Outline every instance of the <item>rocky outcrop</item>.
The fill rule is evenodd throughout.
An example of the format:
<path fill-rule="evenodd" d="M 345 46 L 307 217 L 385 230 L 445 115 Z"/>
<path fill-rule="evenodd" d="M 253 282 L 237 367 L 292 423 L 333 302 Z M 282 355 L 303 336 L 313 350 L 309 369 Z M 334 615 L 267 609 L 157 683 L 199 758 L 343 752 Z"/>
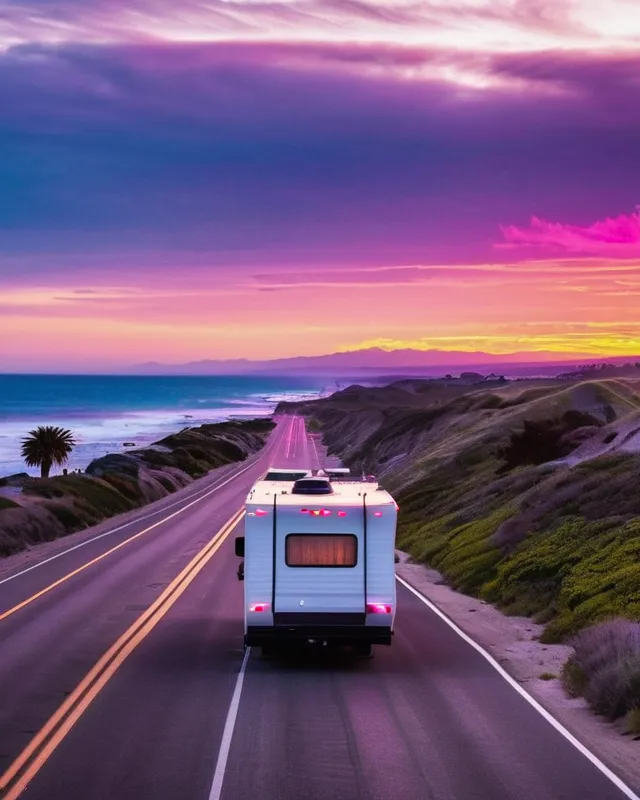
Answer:
<path fill-rule="evenodd" d="M 0 479 L 0 487 L 21 487 L 31 478 L 27 473 L 18 473 L 1 478 Z"/>
<path fill-rule="evenodd" d="M 11 499 L 0 505 L 0 557 L 87 527 L 117 514 L 131 510 L 162 498 L 213 470 L 245 459 L 262 448 L 274 424 L 270 419 L 242 420 L 184 429 L 147 448 L 103 456 L 90 463 L 84 474 L 61 475 L 46 480 L 20 476 L 22 491 L 11 495 Z"/>

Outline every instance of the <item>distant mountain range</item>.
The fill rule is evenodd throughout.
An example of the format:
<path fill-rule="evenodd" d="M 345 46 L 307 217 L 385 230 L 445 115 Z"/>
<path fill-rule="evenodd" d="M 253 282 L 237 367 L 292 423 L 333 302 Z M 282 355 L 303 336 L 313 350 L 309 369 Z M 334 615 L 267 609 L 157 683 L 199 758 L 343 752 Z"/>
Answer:
<path fill-rule="evenodd" d="M 455 370 L 484 367 L 494 369 L 501 366 L 536 364 L 563 367 L 603 361 L 603 357 L 586 354 L 576 354 L 572 356 L 545 351 L 531 352 L 521 352 L 497 355 L 483 352 L 401 349 L 388 351 L 378 348 L 365 349 L 314 356 L 303 356 L 265 360 L 234 359 L 226 360 L 204 360 L 178 364 L 165 364 L 158 362 L 147 362 L 133 367 L 131 371 L 140 374 L 226 375 L 239 374 L 325 374 L 335 376 L 365 374 L 376 372 L 386 373 Z M 606 358 L 607 363 L 623 363 L 636 360 L 635 356 Z"/>

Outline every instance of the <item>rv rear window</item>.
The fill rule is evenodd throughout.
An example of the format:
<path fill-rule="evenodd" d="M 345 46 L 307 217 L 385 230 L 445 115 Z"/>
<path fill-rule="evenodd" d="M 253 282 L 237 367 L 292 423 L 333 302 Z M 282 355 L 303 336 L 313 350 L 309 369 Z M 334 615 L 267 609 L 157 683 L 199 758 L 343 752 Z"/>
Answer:
<path fill-rule="evenodd" d="M 357 562 L 357 536 L 350 534 L 288 534 L 285 541 L 285 563 L 290 567 L 355 567 Z"/>

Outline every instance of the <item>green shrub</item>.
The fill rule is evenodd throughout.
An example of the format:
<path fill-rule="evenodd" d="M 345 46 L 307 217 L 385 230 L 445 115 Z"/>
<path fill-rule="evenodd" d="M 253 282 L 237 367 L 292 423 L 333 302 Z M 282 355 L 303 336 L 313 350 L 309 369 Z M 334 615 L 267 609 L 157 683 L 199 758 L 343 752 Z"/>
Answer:
<path fill-rule="evenodd" d="M 563 682 L 572 696 L 583 695 L 595 711 L 611 720 L 617 719 L 640 707 L 640 623 L 622 619 L 616 619 L 584 629 L 572 641 L 574 652 L 565 667 Z"/>
<path fill-rule="evenodd" d="M 583 696 L 588 680 L 583 668 L 577 663 L 574 656 L 571 656 L 564 665 L 561 676 L 562 683 L 565 690 L 569 697 L 575 698 Z"/>
<path fill-rule="evenodd" d="M 570 615 L 569 628 L 575 630 L 607 616 L 627 615 L 640 620 L 640 527 L 637 522 L 607 531 L 605 529 L 588 552 L 583 551 L 582 558 L 571 570 L 563 583 L 559 597 L 561 615 Z"/>
<path fill-rule="evenodd" d="M 490 393 L 482 396 L 474 407 L 480 410 L 491 410 L 503 408 L 503 399 L 497 395 L 492 393 Z"/>
<path fill-rule="evenodd" d="M 123 474 L 135 479 L 138 477 L 139 469 L 139 465 L 136 454 L 108 454 L 91 462 L 86 469 L 86 474 L 98 477 L 107 472 Z"/>
<path fill-rule="evenodd" d="M 130 479 L 126 474 L 108 472 L 103 475 L 103 480 L 115 489 L 118 494 L 129 500 L 133 507 L 140 504 L 144 501 L 144 495 L 138 481 Z"/>
<path fill-rule="evenodd" d="M 247 453 L 246 449 L 235 442 L 220 438 L 215 442 L 215 446 L 211 452 L 211 458 L 217 461 L 222 460 L 228 463 L 244 460 Z"/>
<path fill-rule="evenodd" d="M 565 521 L 559 528 L 528 537 L 511 555 L 500 563 L 496 571 L 496 578 L 483 588 L 482 597 L 511 612 L 532 615 L 546 613 L 552 604 L 557 616 L 549 624 L 543 636 L 544 641 L 556 641 L 594 621 L 623 614 L 640 618 L 640 566 L 638 560 L 640 549 L 640 527 L 636 522 L 622 527 L 607 519 L 589 523 L 580 517 Z"/>
<path fill-rule="evenodd" d="M 87 525 L 86 520 L 81 517 L 75 510 L 70 507 L 56 503 L 46 503 L 45 507 L 62 525 L 66 532 L 73 532 L 81 529 Z"/>
<path fill-rule="evenodd" d="M 0 496 L 0 510 L 19 507 L 19 504 L 6 497 Z"/>
<path fill-rule="evenodd" d="M 173 450 L 172 455 L 174 465 L 191 477 L 199 476 L 201 473 L 201 467 L 199 467 L 197 462 L 191 455 L 187 449 L 183 447 L 180 447 Z"/>
<path fill-rule="evenodd" d="M 70 515 L 78 513 L 85 526 L 122 512 L 127 511 L 141 504 L 142 496 L 136 493 L 134 488 L 137 484 L 126 475 L 110 473 L 101 479 L 95 478 L 88 475 L 71 475 L 30 481 L 24 492 L 48 499 L 72 498 L 76 511 L 69 513 L 68 507 L 49 503 L 51 512 L 56 514 L 67 530 L 67 524 L 74 530 L 78 529 L 78 520 Z M 65 509 L 59 512 L 53 509 Z"/>
<path fill-rule="evenodd" d="M 79 480 L 75 486 L 71 488 L 70 493 L 75 499 L 76 504 L 93 510 L 101 519 L 134 508 L 136 504 L 124 496 L 105 478 L 100 479 L 96 478 L 78 476 Z"/>
<path fill-rule="evenodd" d="M 640 737 L 640 706 L 638 706 L 633 708 L 627 713 L 626 718 L 627 730 L 631 735 Z"/>
<path fill-rule="evenodd" d="M 638 472 L 640 461 L 637 454 L 631 453 L 618 453 L 608 454 L 606 453 L 598 457 L 581 462 L 576 468 L 576 472 L 580 474 L 585 474 L 606 472 L 609 475 L 623 475 L 627 474 L 631 471 Z"/>
<path fill-rule="evenodd" d="M 498 456 L 504 463 L 500 470 L 509 470 L 525 464 L 540 464 L 561 458 L 569 454 L 574 448 L 566 436 L 580 428 L 603 425 L 600 421 L 590 415 L 574 410 L 568 410 L 559 418 L 523 420 L 523 430 L 511 432 L 508 444 L 498 450 Z"/>
<path fill-rule="evenodd" d="M 467 593 L 477 593 L 485 583 L 494 577 L 496 568 L 501 556 L 500 551 L 490 542 L 490 536 L 507 516 L 512 512 L 508 509 L 503 509 L 488 517 L 454 527 L 448 529 L 449 518 L 441 518 L 436 525 L 426 525 L 413 532 L 422 534 L 423 540 L 422 546 L 416 554 L 419 559 L 428 563 L 443 573 L 451 582 L 453 586 Z"/>
<path fill-rule="evenodd" d="M 23 488 L 24 494 L 38 496 L 47 499 L 61 498 L 66 494 L 65 489 L 61 484 L 59 478 L 56 477 L 52 478 L 45 478 L 41 479 L 35 478 L 26 482 Z"/>
<path fill-rule="evenodd" d="M 143 463 L 154 469 L 160 469 L 165 467 L 176 466 L 171 454 L 153 449 L 148 449 L 137 451 L 137 455 Z"/>

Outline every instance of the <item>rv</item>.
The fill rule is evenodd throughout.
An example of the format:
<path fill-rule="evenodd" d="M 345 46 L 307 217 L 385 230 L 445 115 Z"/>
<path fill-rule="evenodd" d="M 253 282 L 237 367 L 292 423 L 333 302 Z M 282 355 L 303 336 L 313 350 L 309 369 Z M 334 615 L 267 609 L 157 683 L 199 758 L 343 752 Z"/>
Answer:
<path fill-rule="evenodd" d="M 394 563 L 397 505 L 389 493 L 370 477 L 357 481 L 309 473 L 287 482 L 274 469 L 266 474 L 277 479 L 257 481 L 246 498 L 245 535 L 236 539 L 236 555 L 245 558 L 237 576 L 244 581 L 245 625 L 245 646 L 260 646 L 266 653 L 281 643 L 304 642 L 325 645 L 354 645 L 361 655 L 370 655 L 372 644 L 391 645 L 396 607 L 396 592 Z"/>

